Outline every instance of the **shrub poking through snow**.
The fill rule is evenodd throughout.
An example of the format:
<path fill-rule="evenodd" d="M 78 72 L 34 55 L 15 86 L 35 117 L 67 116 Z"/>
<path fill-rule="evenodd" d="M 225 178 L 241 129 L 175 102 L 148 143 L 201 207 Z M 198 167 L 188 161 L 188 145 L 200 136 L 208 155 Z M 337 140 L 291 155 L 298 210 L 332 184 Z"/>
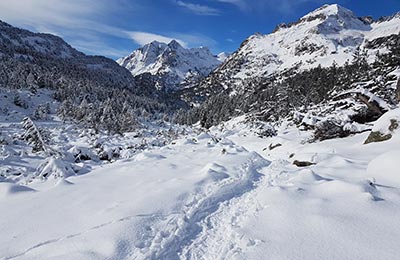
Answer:
<path fill-rule="evenodd" d="M 322 121 L 320 122 L 315 125 L 314 140 L 324 140 L 336 138 L 340 137 L 341 138 L 349 136 L 352 133 L 349 131 L 344 129 L 340 122 L 337 121 L 333 119 L 328 119 L 330 120 Z"/>
<path fill-rule="evenodd" d="M 76 175 L 76 174 L 78 170 L 76 169 L 75 169 L 74 165 L 61 159 L 52 157 L 48 159 L 45 162 L 39 166 L 36 172 L 36 176 L 44 179 L 48 179 L 51 175 L 55 178 L 66 178 L 70 176 Z"/>

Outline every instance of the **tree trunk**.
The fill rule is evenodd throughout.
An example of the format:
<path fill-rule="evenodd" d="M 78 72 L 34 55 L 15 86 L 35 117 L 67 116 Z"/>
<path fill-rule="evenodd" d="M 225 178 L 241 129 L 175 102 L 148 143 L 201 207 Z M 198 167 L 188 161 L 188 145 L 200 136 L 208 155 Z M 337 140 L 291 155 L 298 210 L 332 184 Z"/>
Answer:
<path fill-rule="evenodd" d="M 397 84 L 396 95 L 398 103 L 400 103 L 400 79 L 399 77 Z"/>

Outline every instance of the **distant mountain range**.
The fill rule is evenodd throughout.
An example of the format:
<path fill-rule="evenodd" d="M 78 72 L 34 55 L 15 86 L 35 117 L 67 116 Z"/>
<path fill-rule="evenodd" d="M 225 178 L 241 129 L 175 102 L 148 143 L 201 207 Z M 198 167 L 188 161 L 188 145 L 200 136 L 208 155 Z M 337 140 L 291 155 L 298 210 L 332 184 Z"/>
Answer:
<path fill-rule="evenodd" d="M 154 41 L 136 50 L 128 56 L 117 60 L 120 65 L 126 68 L 135 76 L 141 75 L 147 73 L 151 74 L 155 80 L 157 88 L 167 91 L 174 91 L 182 89 L 192 85 L 205 77 L 222 63 L 227 57 L 227 53 L 222 53 L 217 56 L 213 55 L 208 48 L 204 47 L 188 49 L 184 48 L 177 41 L 173 40 L 169 44 Z"/>
<path fill-rule="evenodd" d="M 81 103 L 100 110 L 103 105 L 112 103 L 112 112 L 128 111 L 148 115 L 173 114 L 180 108 L 194 107 L 178 117 L 185 123 L 203 120 L 210 126 L 243 113 L 258 114 L 265 120 L 276 120 L 302 109 L 336 100 L 338 95 L 345 99 L 363 121 L 376 119 L 395 102 L 394 91 L 398 75 L 400 35 L 400 13 L 374 20 L 370 17 L 358 17 L 351 11 L 336 4 L 324 6 L 302 17 L 296 22 L 278 25 L 272 33 L 266 35 L 254 34 L 244 41 L 238 50 L 231 54 L 223 53 L 214 56 L 207 47 L 187 49 L 174 40 L 169 43 L 151 42 L 116 62 L 102 56 L 88 56 L 74 49 L 60 38 L 49 34 L 34 33 L 0 22 L 0 86 L 13 89 L 26 88 L 30 89 L 47 88 L 55 91 L 55 96 L 60 101 L 74 104 L 73 108 L 79 110 Z M 365 103 L 354 97 L 354 91 L 362 92 Z M 377 103 L 374 107 L 368 99 Z M 348 100 L 352 94 L 353 104 Z M 125 91 L 123 97 L 119 91 Z M 96 111 L 97 115 L 105 113 Z M 147 112 L 140 111 L 143 107 Z"/>

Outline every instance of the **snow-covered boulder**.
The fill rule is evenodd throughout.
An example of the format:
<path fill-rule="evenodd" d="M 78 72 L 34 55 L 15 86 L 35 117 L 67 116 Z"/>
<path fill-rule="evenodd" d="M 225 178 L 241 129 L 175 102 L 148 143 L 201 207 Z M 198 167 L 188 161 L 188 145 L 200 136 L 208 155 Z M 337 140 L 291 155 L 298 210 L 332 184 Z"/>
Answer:
<path fill-rule="evenodd" d="M 375 142 L 380 142 L 388 140 L 392 138 L 394 132 L 398 131 L 400 124 L 400 108 L 397 108 L 386 113 L 378 120 L 375 123 L 371 133 L 365 142 L 365 144 L 367 144 Z"/>
<path fill-rule="evenodd" d="M 75 162 L 78 162 L 92 160 L 98 160 L 98 159 L 94 152 L 93 152 L 86 147 L 82 147 L 74 146 L 72 148 L 68 150 L 73 156 L 75 160 Z"/>

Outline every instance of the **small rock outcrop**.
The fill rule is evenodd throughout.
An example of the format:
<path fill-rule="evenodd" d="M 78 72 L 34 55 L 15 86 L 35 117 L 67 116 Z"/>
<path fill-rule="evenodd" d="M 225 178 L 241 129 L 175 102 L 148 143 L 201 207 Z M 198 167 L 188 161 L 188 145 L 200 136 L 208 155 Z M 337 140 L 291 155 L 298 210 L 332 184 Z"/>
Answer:
<path fill-rule="evenodd" d="M 296 160 L 292 163 L 298 167 L 308 167 L 316 164 L 311 162 L 305 161 L 300 161 Z"/>

